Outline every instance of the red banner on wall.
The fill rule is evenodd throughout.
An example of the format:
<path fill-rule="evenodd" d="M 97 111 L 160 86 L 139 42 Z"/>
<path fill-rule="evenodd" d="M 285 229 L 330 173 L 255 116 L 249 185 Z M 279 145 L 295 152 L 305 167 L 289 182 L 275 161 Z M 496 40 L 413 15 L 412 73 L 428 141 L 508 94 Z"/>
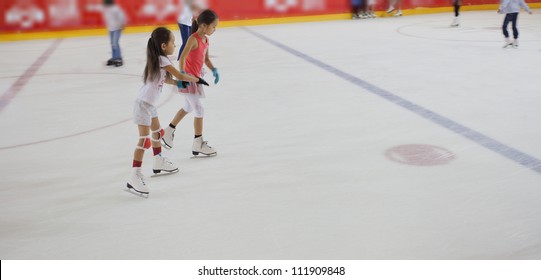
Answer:
<path fill-rule="evenodd" d="M 105 26 L 102 19 L 102 0 L 1 0 L 0 5 L 0 32 L 15 32 L 97 28 Z M 351 0 L 195 0 L 202 6 L 209 7 L 216 11 L 222 21 L 310 15 L 335 14 L 351 12 Z M 124 10 L 128 20 L 127 24 L 132 26 L 141 25 L 174 24 L 179 16 L 182 5 L 182 0 L 116 0 L 117 4 Z M 452 5 L 452 0 L 403 0 L 403 9 L 408 9 L 416 7 L 439 7 Z M 463 5 L 496 4 L 499 0 L 463 0 Z M 385 10 L 388 6 L 388 0 L 376 0 L 376 10 Z M 539 3 L 541 0 L 532 0 Z"/>

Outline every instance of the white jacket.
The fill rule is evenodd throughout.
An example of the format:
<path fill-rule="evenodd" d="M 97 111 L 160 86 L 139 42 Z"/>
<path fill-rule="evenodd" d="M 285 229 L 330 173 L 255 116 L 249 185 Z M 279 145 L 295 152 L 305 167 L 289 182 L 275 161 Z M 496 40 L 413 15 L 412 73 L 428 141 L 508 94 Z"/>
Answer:
<path fill-rule="evenodd" d="M 105 6 L 103 9 L 103 14 L 107 28 L 110 31 L 114 31 L 122 29 L 126 23 L 126 18 L 123 11 L 122 10 L 118 5 L 111 5 L 109 6 Z"/>
<path fill-rule="evenodd" d="M 499 9 L 501 14 L 515 13 L 519 13 L 520 11 L 520 7 L 521 7 L 528 12 L 530 12 L 530 10 L 528 6 L 525 2 L 524 0 L 501 0 L 500 3 L 500 7 Z"/>

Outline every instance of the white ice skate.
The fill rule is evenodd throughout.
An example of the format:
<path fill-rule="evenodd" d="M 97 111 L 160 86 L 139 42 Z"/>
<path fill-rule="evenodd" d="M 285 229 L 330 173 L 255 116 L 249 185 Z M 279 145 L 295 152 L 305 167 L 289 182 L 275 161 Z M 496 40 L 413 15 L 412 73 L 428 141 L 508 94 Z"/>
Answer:
<path fill-rule="evenodd" d="M 507 48 L 513 45 L 513 43 L 508 37 L 507 39 L 506 37 L 505 42 L 503 46 L 503 48 Z M 517 45 L 518 47 L 518 44 Z"/>
<path fill-rule="evenodd" d="M 168 158 L 160 154 L 155 156 L 154 155 L 153 169 L 153 173 L 152 177 L 177 173 L 179 170 Z"/>
<path fill-rule="evenodd" d="M 398 17 L 403 15 L 401 11 L 402 10 L 398 10 L 396 14 L 393 16 Z"/>
<path fill-rule="evenodd" d="M 167 149 L 169 149 L 173 148 L 174 142 L 174 135 L 175 129 L 169 126 L 167 126 L 164 130 L 164 134 L 161 140 L 162 140 L 162 146 Z"/>
<path fill-rule="evenodd" d="M 518 48 L 518 39 L 515 39 L 513 42 L 512 46 L 515 48 Z"/>
<path fill-rule="evenodd" d="M 126 191 L 130 192 L 130 193 L 138 195 L 142 197 L 148 198 L 149 193 L 149 189 L 145 181 L 146 181 L 145 177 L 138 168 L 134 168 L 134 169 L 127 183 L 127 187 Z"/>
<path fill-rule="evenodd" d="M 207 156 L 214 156 L 217 154 L 216 150 L 207 144 L 207 141 L 203 141 L 203 137 L 202 136 L 194 139 L 193 145 L 192 148 L 192 154 L 195 156 L 199 155 L 200 153 Z"/>
<path fill-rule="evenodd" d="M 456 16 L 453 20 L 453 21 L 450 26 L 453 27 L 458 27 L 459 25 L 459 18 L 457 17 Z"/>
<path fill-rule="evenodd" d="M 389 6 L 389 9 L 385 12 L 388 14 L 392 13 L 395 9 L 394 6 L 390 5 L 392 6 Z"/>

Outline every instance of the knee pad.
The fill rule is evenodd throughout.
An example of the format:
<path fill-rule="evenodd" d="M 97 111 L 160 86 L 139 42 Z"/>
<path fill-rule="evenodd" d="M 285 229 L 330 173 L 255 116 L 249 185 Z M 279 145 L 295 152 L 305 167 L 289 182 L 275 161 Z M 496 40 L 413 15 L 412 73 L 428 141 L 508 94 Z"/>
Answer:
<path fill-rule="evenodd" d="M 160 141 L 164 134 L 164 130 L 161 128 L 159 128 L 159 129 L 151 131 L 152 137 L 151 141 L 154 142 L 160 142 Z M 157 133 L 157 138 L 155 138 L 155 136 Z"/>
<path fill-rule="evenodd" d="M 136 149 L 140 149 L 142 150 L 149 149 L 151 146 L 151 141 L 147 134 L 146 136 L 140 136 L 139 139 L 140 139 L 138 145 L 137 144 Z"/>

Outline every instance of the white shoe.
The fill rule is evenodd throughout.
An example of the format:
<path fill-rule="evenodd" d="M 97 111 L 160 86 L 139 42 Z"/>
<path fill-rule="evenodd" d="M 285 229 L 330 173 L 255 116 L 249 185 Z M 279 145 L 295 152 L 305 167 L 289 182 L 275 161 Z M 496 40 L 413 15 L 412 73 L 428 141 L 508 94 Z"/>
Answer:
<path fill-rule="evenodd" d="M 392 5 L 391 5 L 387 11 L 386 10 L 386 14 L 387 12 L 388 14 L 393 12 L 395 9 Z"/>
<path fill-rule="evenodd" d="M 155 156 L 154 155 L 153 169 L 153 173 L 156 174 L 160 173 L 163 171 L 167 173 L 174 173 L 178 172 L 178 168 L 166 157 L 160 154 Z"/>
<path fill-rule="evenodd" d="M 452 24 L 449 26 L 454 27 L 458 27 L 459 25 L 459 21 L 458 17 L 455 17 L 453 20 Z"/>
<path fill-rule="evenodd" d="M 161 140 L 162 140 L 162 146 L 166 148 L 166 149 L 170 149 L 173 148 L 174 143 L 174 135 L 175 129 L 169 126 L 167 126 L 164 130 L 164 134 Z"/>
<path fill-rule="evenodd" d="M 506 37 L 505 42 L 503 46 L 503 48 L 505 48 L 509 47 L 513 45 L 513 43 L 508 37 L 507 39 Z"/>
<path fill-rule="evenodd" d="M 207 141 L 203 141 L 203 137 L 202 136 L 194 139 L 193 145 L 192 148 L 192 154 L 195 156 L 199 154 L 200 153 L 208 156 L 211 155 L 215 155 L 217 154 L 216 150 L 207 144 Z"/>
<path fill-rule="evenodd" d="M 401 10 L 398 10 L 396 14 L 394 15 L 395 17 L 402 16 L 402 14 Z"/>
<path fill-rule="evenodd" d="M 128 189 L 134 190 L 136 192 L 140 194 L 144 194 L 148 195 L 149 193 L 149 189 L 147 185 L 146 184 L 146 179 L 144 175 L 141 172 L 140 168 L 133 168 L 133 172 L 128 180 L 127 185 Z"/>
<path fill-rule="evenodd" d="M 518 48 L 518 39 L 515 39 L 512 44 L 514 48 Z"/>

